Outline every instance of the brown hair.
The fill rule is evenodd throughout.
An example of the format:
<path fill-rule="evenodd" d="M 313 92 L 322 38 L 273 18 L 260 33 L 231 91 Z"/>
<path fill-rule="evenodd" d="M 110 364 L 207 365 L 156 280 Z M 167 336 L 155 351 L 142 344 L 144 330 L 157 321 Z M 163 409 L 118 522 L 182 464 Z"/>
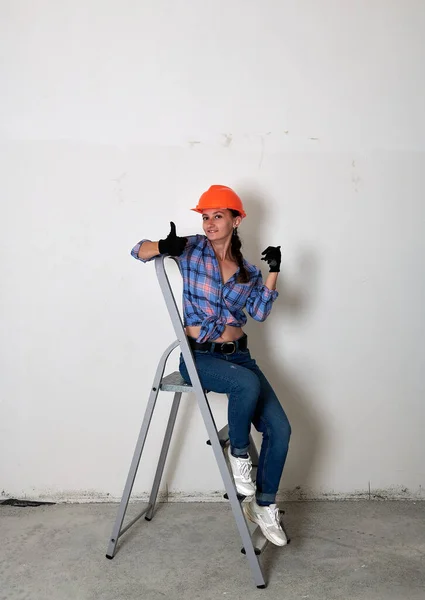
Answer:
<path fill-rule="evenodd" d="M 241 252 L 242 242 L 239 236 L 236 228 L 234 228 L 231 240 L 231 252 L 233 256 L 237 262 L 240 269 L 237 279 L 237 283 L 246 283 L 250 281 L 250 277 L 243 263 L 243 256 Z M 233 216 L 234 217 L 240 216 L 239 212 L 233 209 L 229 209 Z"/>

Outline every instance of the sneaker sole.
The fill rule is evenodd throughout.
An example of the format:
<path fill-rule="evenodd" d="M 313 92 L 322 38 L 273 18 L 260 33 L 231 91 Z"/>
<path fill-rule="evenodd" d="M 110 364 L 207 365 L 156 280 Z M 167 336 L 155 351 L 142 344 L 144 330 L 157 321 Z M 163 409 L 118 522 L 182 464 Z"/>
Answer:
<path fill-rule="evenodd" d="M 287 540 L 283 543 L 277 542 L 268 532 L 267 528 L 263 528 L 261 522 L 257 521 L 255 516 L 252 512 L 248 503 L 242 507 L 247 518 L 253 523 L 259 526 L 262 532 L 266 539 L 275 545 L 281 547 L 287 545 Z"/>

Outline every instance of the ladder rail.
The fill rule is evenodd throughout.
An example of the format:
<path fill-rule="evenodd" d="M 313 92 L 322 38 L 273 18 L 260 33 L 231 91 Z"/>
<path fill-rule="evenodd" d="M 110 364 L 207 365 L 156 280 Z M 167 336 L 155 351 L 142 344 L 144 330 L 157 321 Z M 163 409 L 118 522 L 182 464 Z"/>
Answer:
<path fill-rule="evenodd" d="M 157 276 L 166 304 L 181 350 L 191 382 L 209 437 L 218 467 L 220 471 L 231 506 L 232 510 L 252 572 L 257 587 L 264 587 L 265 583 L 263 574 L 255 551 L 250 532 L 241 505 L 239 501 L 234 483 L 226 463 L 211 410 L 198 375 L 192 350 L 186 336 L 181 318 L 172 290 L 165 268 L 165 261 L 166 255 L 160 255 L 155 258 L 155 267 Z M 168 257 L 175 261 L 179 267 L 176 257 Z"/>

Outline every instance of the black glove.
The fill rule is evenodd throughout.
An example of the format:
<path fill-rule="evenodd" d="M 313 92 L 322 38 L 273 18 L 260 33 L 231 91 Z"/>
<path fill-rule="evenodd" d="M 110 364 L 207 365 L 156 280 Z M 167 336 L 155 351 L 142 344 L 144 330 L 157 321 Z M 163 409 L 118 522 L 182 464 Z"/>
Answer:
<path fill-rule="evenodd" d="M 186 245 L 188 241 L 186 237 L 178 237 L 176 234 L 176 227 L 174 222 L 170 222 L 171 230 L 166 239 L 161 239 L 158 243 L 158 247 L 160 254 L 168 254 L 172 256 L 178 256 L 182 254 Z"/>
<path fill-rule="evenodd" d="M 281 256 L 281 252 L 280 250 L 281 246 L 275 247 L 270 246 L 262 252 L 262 255 L 266 255 L 260 260 L 264 260 L 268 262 L 269 267 L 269 272 L 280 272 Z"/>

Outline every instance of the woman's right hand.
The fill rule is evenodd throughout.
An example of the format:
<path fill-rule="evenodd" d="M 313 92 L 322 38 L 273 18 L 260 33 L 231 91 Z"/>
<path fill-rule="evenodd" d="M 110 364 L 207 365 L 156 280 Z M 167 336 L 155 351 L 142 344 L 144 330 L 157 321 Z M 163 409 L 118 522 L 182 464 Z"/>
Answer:
<path fill-rule="evenodd" d="M 182 254 L 186 245 L 188 241 L 186 237 L 180 237 L 176 235 L 176 227 L 174 222 L 170 222 L 171 229 L 170 232 L 166 238 L 158 241 L 158 247 L 160 254 L 168 254 L 172 256 L 178 256 Z"/>

